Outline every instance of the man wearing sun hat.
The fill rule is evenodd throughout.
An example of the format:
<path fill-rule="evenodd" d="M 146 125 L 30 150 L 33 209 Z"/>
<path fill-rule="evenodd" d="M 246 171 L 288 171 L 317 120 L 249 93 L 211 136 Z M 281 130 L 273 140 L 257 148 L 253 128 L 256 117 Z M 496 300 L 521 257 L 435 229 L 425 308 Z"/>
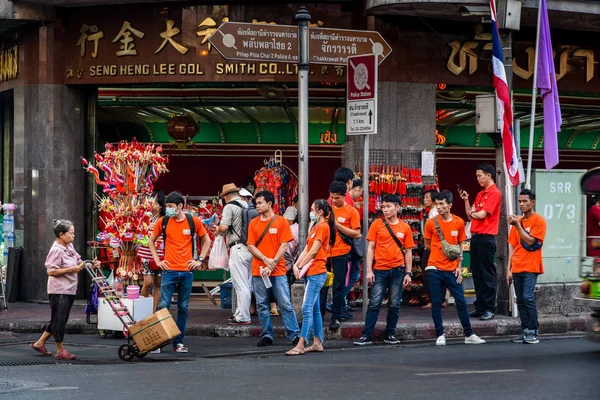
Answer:
<path fill-rule="evenodd" d="M 243 211 L 249 207 L 247 202 L 240 197 L 240 189 L 235 184 L 231 183 L 223 186 L 222 190 L 220 195 L 226 205 L 223 207 L 222 218 L 217 233 L 226 236 L 226 243 L 230 250 L 230 256 L 229 265 L 231 276 L 237 299 L 237 304 L 232 305 L 234 312 L 228 323 L 234 325 L 249 325 L 251 322 L 250 312 L 251 292 L 251 270 L 252 256 L 243 240 Z"/>

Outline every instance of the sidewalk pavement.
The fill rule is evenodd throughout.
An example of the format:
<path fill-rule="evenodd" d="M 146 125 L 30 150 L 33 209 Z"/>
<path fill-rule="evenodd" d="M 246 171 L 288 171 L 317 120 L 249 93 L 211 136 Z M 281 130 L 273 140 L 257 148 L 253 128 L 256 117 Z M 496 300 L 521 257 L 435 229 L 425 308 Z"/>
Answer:
<path fill-rule="evenodd" d="M 208 304 L 202 304 L 200 309 L 190 309 L 186 335 L 191 336 L 218 337 L 259 337 L 262 330 L 257 316 L 252 318 L 252 325 L 242 326 L 227 325 L 227 319 L 231 314 L 231 310 L 218 308 Z M 31 333 L 42 332 L 50 317 L 49 304 L 27 303 L 10 303 L 8 312 L 0 311 L 0 331 L 7 331 L 19 333 Z M 430 310 L 413 307 L 402 307 L 396 335 L 402 341 L 432 339 L 436 337 Z M 590 315 L 539 315 L 540 334 L 564 334 L 570 332 L 585 332 Z M 472 319 L 473 330 L 477 335 L 486 337 L 516 335 L 521 332 L 520 319 L 504 316 L 496 316 L 495 320 L 487 321 Z M 343 322 L 339 330 L 328 330 L 330 314 L 325 317 L 325 339 L 355 339 L 361 336 L 364 325 L 362 321 L 362 311 L 352 313 L 355 319 Z M 71 312 L 66 334 L 97 333 L 96 325 L 87 324 L 84 309 L 84 302 L 76 301 Z M 461 337 L 463 332 L 454 306 L 450 306 L 443 310 L 445 333 L 447 337 Z M 374 339 L 382 339 L 384 331 L 387 308 L 382 307 L 374 335 Z M 281 317 L 273 317 L 274 332 L 277 337 L 285 337 L 285 330 L 282 325 Z M 176 315 L 176 306 L 171 306 L 171 314 Z M 92 316 L 92 322 L 96 322 L 96 316 Z"/>

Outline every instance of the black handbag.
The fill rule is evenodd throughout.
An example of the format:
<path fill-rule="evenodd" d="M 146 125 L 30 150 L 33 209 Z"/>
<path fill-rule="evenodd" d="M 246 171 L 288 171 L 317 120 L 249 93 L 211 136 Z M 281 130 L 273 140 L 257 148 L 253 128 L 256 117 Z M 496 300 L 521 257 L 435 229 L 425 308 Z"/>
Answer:
<path fill-rule="evenodd" d="M 342 241 L 352 247 L 350 252 L 352 260 L 362 259 L 365 253 L 363 244 L 362 235 L 359 238 L 353 239 L 345 235 L 338 229 L 337 234 L 341 236 Z"/>

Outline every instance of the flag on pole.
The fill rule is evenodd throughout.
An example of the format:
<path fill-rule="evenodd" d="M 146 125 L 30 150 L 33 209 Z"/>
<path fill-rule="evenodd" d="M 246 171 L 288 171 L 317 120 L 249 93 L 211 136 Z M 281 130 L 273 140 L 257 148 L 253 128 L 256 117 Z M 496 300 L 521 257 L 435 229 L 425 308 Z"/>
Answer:
<path fill-rule="evenodd" d="M 498 114 L 502 123 L 501 132 L 504 156 L 508 177 L 512 186 L 517 186 L 520 182 L 517 155 L 512 132 L 512 125 L 513 119 L 511 99 L 507 82 L 499 33 L 497 24 L 496 13 L 495 0 L 490 0 L 491 15 L 492 23 L 492 40 L 493 44 L 492 57 L 492 65 L 494 77 L 494 84 L 498 105 Z"/>
<path fill-rule="evenodd" d="M 557 134 L 560 130 L 562 122 L 556 78 L 552 45 L 547 11 L 546 0 L 540 0 L 540 34 L 538 46 L 536 50 L 538 53 L 537 80 L 536 85 L 540 90 L 540 94 L 543 100 L 544 134 L 544 152 L 545 166 L 548 171 L 558 164 L 559 156 L 557 138 Z"/>

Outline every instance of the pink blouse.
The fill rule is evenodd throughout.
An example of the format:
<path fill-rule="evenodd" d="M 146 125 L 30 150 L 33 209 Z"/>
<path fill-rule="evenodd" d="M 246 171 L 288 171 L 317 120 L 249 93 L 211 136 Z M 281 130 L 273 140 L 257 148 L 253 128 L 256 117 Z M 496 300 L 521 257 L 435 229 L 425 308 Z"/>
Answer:
<path fill-rule="evenodd" d="M 57 242 L 54 242 L 47 256 L 45 264 L 47 270 L 67 268 L 73 267 L 79 265 L 82 260 L 81 256 L 77 253 L 72 244 L 65 247 Z M 48 294 L 58 294 L 75 295 L 77 290 L 78 278 L 78 273 L 69 273 L 61 276 L 48 276 L 48 283 L 47 288 Z"/>

